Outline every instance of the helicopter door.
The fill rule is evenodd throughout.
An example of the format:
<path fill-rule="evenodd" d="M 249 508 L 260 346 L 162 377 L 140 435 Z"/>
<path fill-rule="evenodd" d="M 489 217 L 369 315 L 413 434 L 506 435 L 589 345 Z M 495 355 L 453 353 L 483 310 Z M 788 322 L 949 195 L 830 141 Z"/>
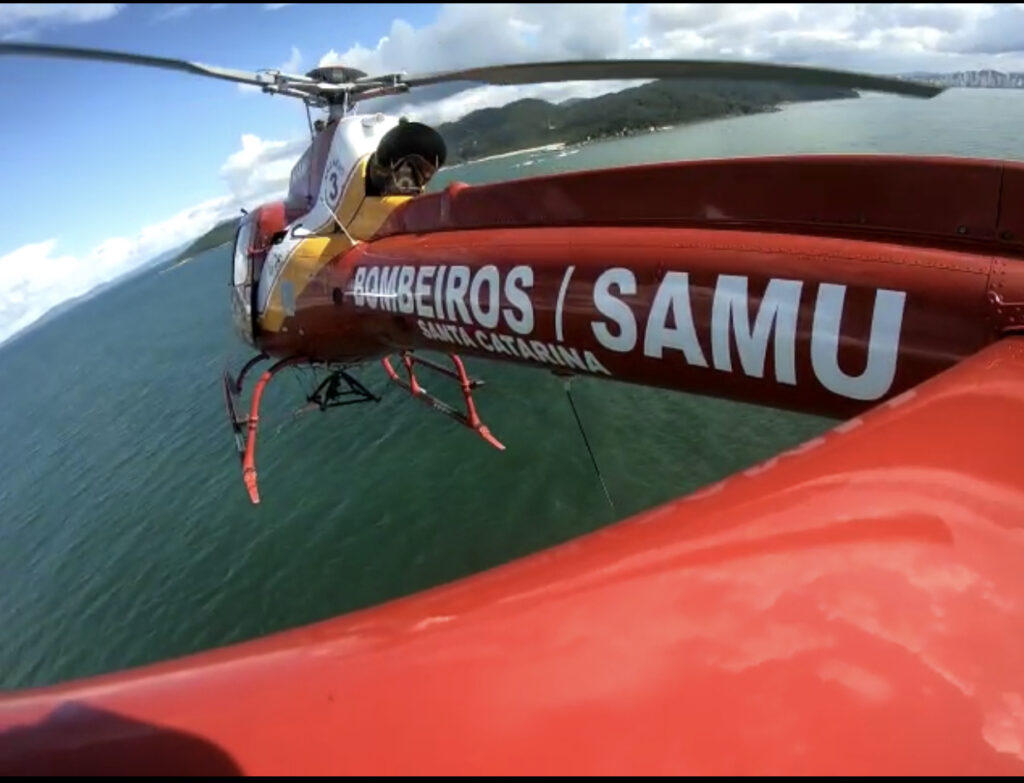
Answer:
<path fill-rule="evenodd" d="M 232 313 L 236 330 L 247 343 L 254 345 L 252 311 L 253 289 L 252 244 L 256 222 L 253 215 L 241 222 L 236 237 L 233 259 L 232 296 Z"/>

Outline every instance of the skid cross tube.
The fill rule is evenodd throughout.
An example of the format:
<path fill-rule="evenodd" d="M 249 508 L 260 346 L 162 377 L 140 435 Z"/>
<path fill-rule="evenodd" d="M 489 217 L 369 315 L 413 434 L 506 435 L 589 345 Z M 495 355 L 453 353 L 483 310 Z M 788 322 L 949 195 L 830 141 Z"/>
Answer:
<path fill-rule="evenodd" d="M 499 450 L 505 450 L 505 446 L 493 436 L 487 426 L 483 424 L 477 412 L 472 396 L 472 390 L 482 385 L 482 381 L 469 379 L 461 358 L 454 354 L 449 354 L 456 370 L 447 368 L 428 359 L 414 356 L 411 352 L 407 351 L 400 354 L 408 375 L 408 381 L 400 377 L 391 364 L 390 357 L 386 356 L 380 361 L 391 380 L 425 403 L 478 433 L 484 440 Z M 413 367 L 416 362 L 441 374 L 454 379 L 459 383 L 466 405 L 466 413 L 460 412 L 427 392 L 420 386 Z"/>
<path fill-rule="evenodd" d="M 235 393 L 239 394 L 243 391 L 244 380 L 247 374 L 259 363 L 269 358 L 267 354 L 261 352 L 250 359 L 246 363 L 242 368 L 237 378 L 234 382 Z"/>

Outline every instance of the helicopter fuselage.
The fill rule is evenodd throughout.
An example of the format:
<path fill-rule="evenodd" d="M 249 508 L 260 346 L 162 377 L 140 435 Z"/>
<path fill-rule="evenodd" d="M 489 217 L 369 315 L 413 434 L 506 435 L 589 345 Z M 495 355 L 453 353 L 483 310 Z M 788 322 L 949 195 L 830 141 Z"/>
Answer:
<path fill-rule="evenodd" d="M 1024 279 L 1008 261 L 1023 253 L 1016 233 L 1007 228 L 1024 171 L 990 162 L 886 156 L 811 156 L 805 157 L 694 162 L 591 171 L 472 187 L 457 184 L 402 204 L 374 205 L 373 220 L 357 219 L 369 200 L 355 198 L 335 214 L 361 229 L 356 243 L 341 233 L 281 244 L 288 260 L 279 271 L 272 263 L 264 271 L 259 346 L 271 356 L 307 355 L 325 361 L 351 363 L 416 348 L 523 364 L 562 373 L 592 375 L 825 415 L 848 416 L 907 390 L 1024 323 L 1024 290 Z"/>
<path fill-rule="evenodd" d="M 286 200 L 261 206 L 240 222 L 234 250 L 232 308 L 236 330 L 245 341 L 271 355 L 303 353 L 307 336 L 302 326 L 287 323 L 297 315 L 297 301 L 311 283 L 318 281 L 323 270 L 361 242 L 370 239 L 394 208 L 406 201 L 408 197 L 367 196 L 365 183 L 367 162 L 385 134 L 397 125 L 399 119 L 382 114 L 347 116 L 331 122 L 319 132 L 292 169 Z M 356 356 L 343 348 L 337 354 L 355 360 Z"/>

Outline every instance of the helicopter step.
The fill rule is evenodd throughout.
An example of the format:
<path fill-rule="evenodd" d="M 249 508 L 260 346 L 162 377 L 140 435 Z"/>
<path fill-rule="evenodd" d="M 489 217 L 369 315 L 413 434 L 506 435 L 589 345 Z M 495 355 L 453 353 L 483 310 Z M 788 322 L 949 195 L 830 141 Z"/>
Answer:
<path fill-rule="evenodd" d="M 473 389 L 483 386 L 483 381 L 471 379 L 467 375 L 463 361 L 457 354 L 449 354 L 455 369 L 450 369 L 423 357 L 415 356 L 411 351 L 403 351 L 401 358 L 408 375 L 408 380 L 402 378 L 391 365 L 390 356 L 383 357 L 381 362 L 390 379 L 413 396 L 476 432 L 491 445 L 500 450 L 505 450 L 505 446 L 492 435 L 488 427 L 484 425 L 477 413 L 472 394 Z M 420 384 L 413 369 L 415 364 L 419 364 L 440 374 L 454 379 L 459 383 L 466 405 L 466 413 L 460 412 L 427 392 Z"/>

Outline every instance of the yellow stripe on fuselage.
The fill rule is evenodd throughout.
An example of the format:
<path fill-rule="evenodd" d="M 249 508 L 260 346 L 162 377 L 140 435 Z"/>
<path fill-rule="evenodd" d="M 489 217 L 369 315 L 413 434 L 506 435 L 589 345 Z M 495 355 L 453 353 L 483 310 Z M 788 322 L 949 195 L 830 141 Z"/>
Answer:
<path fill-rule="evenodd" d="M 366 156 L 355 165 L 345 184 L 345 191 L 334 213 L 337 220 L 347 227 L 360 207 L 365 197 L 365 174 L 369 156 Z"/>
<path fill-rule="evenodd" d="M 356 165 L 354 174 L 336 212 L 337 218 L 346 228 L 349 234 L 356 240 L 365 241 L 372 237 L 395 208 L 411 199 L 411 196 L 366 197 L 365 191 L 366 170 L 370 156 L 365 156 Z"/>
<path fill-rule="evenodd" d="M 350 235 L 358 241 L 366 241 L 372 238 L 395 209 L 412 198 L 408 196 L 387 196 L 383 197 L 367 197 L 346 227 Z"/>
<path fill-rule="evenodd" d="M 280 331 L 285 319 L 294 314 L 294 310 L 285 307 L 286 303 L 293 306 L 309 283 L 333 258 L 354 246 L 343 233 L 325 237 L 312 237 L 301 240 L 290 254 L 278 278 L 261 319 L 261 328 L 274 332 Z"/>
<path fill-rule="evenodd" d="M 335 258 L 355 245 L 336 225 L 335 233 L 302 239 L 291 251 L 278 277 L 261 318 L 261 328 L 273 332 L 280 331 L 286 319 L 294 314 L 285 304 L 294 304 L 312 280 Z M 356 242 L 365 241 L 373 236 L 395 208 L 409 200 L 410 196 L 365 197 L 365 173 L 368 157 L 360 160 L 335 213 L 338 219 Z"/>

